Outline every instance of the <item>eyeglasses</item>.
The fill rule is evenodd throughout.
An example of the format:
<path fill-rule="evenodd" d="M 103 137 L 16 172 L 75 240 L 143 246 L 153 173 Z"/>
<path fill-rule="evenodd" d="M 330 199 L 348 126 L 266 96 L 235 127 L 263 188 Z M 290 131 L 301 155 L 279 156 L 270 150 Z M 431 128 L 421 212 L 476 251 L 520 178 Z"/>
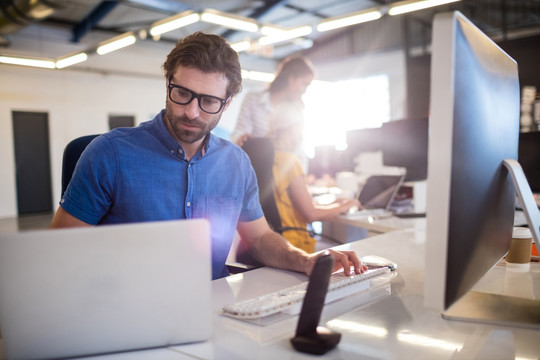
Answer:
<path fill-rule="evenodd" d="M 209 95 L 198 94 L 187 88 L 177 85 L 171 83 L 169 78 L 168 92 L 169 98 L 172 102 L 181 105 L 186 105 L 192 102 L 195 97 L 198 101 L 199 106 L 201 110 L 209 114 L 214 114 L 218 113 L 223 109 L 224 105 L 228 102 L 229 98 L 225 99 Z"/>

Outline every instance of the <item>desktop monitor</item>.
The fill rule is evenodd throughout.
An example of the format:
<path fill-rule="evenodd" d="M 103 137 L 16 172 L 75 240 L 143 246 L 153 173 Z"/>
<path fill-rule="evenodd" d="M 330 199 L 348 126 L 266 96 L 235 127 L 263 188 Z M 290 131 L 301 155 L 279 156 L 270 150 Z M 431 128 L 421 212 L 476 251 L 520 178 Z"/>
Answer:
<path fill-rule="evenodd" d="M 318 177 L 322 177 L 326 175 L 334 177 L 339 171 L 350 171 L 354 170 L 354 163 L 348 152 L 336 149 L 334 145 L 321 145 L 315 147 L 314 152 L 315 153 L 313 158 L 309 159 L 308 166 L 308 172 Z"/>
<path fill-rule="evenodd" d="M 347 151 L 351 153 L 354 156 L 362 152 L 378 151 L 382 149 L 382 145 L 384 140 L 381 131 L 381 126 L 376 128 L 369 128 L 348 130 L 346 133 Z"/>
<path fill-rule="evenodd" d="M 382 151 L 382 157 L 383 165 L 388 166 L 396 166 L 405 168 L 406 172 L 405 181 L 418 181 L 425 180 L 427 176 L 428 127 L 428 118 L 409 118 L 385 122 L 380 128 L 349 130 L 346 135 L 348 145 L 347 150 L 352 163 L 354 157 L 362 152 Z"/>
<path fill-rule="evenodd" d="M 428 118 L 412 118 L 393 121 L 384 123 L 381 129 L 382 139 L 383 164 L 387 166 L 397 166 L 406 168 L 405 181 L 418 181 L 425 180 L 427 176 L 428 129 Z"/>
<path fill-rule="evenodd" d="M 516 191 L 511 176 L 502 162 L 507 159 L 517 159 L 518 150 L 520 101 L 517 63 L 459 12 L 436 14 L 433 23 L 427 190 L 427 220 L 425 266 L 425 305 L 441 311 L 444 318 L 458 320 L 540 328 L 539 312 L 540 302 L 495 294 L 479 293 L 470 289 L 507 253 L 512 235 Z"/>

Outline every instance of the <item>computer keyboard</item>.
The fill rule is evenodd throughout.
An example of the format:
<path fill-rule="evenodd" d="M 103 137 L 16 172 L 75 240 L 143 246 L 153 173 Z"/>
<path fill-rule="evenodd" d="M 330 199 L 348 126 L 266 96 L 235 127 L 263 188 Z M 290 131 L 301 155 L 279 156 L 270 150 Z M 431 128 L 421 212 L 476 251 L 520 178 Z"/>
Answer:
<path fill-rule="evenodd" d="M 295 315 L 300 312 L 305 293 L 308 285 L 308 281 L 268 294 L 227 305 L 223 309 L 223 314 L 238 319 L 259 319 L 279 312 L 291 315 Z M 366 289 L 370 287 L 371 280 L 384 276 L 390 273 L 390 269 L 386 267 L 381 268 L 369 269 L 363 273 L 347 276 L 341 271 L 331 275 L 328 291 L 325 300 L 325 304 L 332 302 Z"/>

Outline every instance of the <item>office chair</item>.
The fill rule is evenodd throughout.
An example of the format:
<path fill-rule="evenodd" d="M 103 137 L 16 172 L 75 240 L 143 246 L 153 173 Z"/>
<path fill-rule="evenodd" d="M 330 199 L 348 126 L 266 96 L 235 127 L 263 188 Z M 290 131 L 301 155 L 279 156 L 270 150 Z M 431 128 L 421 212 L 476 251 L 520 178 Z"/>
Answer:
<path fill-rule="evenodd" d="M 259 191 L 259 198 L 263 212 L 271 228 L 275 231 L 280 232 L 281 224 L 281 220 L 274 197 L 273 191 L 274 185 L 273 173 L 274 153 L 274 146 L 269 138 L 250 138 L 243 144 L 242 148 L 249 157 L 256 175 Z"/>
<path fill-rule="evenodd" d="M 251 138 L 246 141 L 242 147 L 249 157 L 257 177 L 259 192 L 260 203 L 264 214 L 271 228 L 278 233 L 282 234 L 287 231 L 303 231 L 308 232 L 310 236 L 314 237 L 315 233 L 306 228 L 296 227 L 286 227 L 282 226 L 281 219 L 275 200 L 273 191 L 274 189 L 273 166 L 274 160 L 274 148 L 271 139 L 267 138 Z M 322 234 L 317 235 L 339 243 L 337 240 Z"/>
<path fill-rule="evenodd" d="M 518 157 L 518 161 L 520 164 L 533 193 L 540 193 L 540 131 L 533 131 L 531 132 L 522 132 L 519 134 Z"/>
<path fill-rule="evenodd" d="M 80 137 L 73 140 L 65 147 L 63 155 L 62 166 L 62 189 L 61 193 L 63 197 L 63 195 L 71 179 L 74 169 L 79 158 L 82 153 L 86 147 L 98 134 L 94 134 Z"/>

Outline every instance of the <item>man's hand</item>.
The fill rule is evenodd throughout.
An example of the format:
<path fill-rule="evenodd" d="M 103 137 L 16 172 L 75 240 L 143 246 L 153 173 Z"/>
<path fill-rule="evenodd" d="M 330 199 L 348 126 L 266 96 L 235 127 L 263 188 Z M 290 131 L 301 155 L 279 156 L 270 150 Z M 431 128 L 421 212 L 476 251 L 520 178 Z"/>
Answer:
<path fill-rule="evenodd" d="M 363 265 L 354 251 L 338 251 L 329 249 L 325 251 L 327 251 L 332 255 L 334 259 L 334 263 L 333 272 L 342 269 L 343 267 L 345 275 L 349 276 L 353 274 L 351 274 L 351 265 L 354 269 L 354 273 L 359 274 L 364 272 L 368 270 L 367 266 Z M 320 254 L 313 254 L 310 260 L 311 266 L 309 270 L 308 275 L 310 275 L 317 258 Z"/>

